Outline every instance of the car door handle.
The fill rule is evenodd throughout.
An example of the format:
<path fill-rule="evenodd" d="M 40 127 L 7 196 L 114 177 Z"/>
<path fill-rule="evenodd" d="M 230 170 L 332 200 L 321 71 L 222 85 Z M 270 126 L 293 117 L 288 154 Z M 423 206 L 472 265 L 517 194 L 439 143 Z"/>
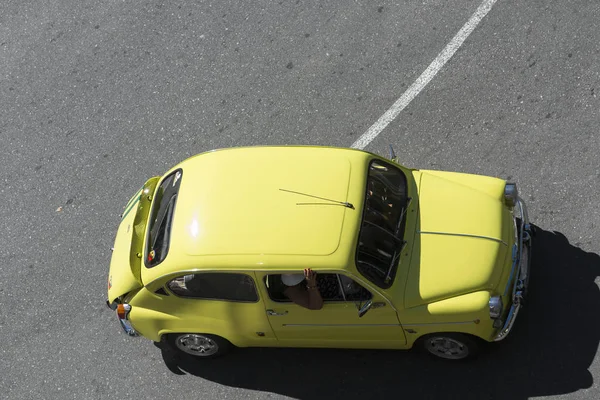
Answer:
<path fill-rule="evenodd" d="M 375 309 L 376 308 L 384 307 L 387 304 L 384 302 L 374 302 L 373 304 L 372 302 L 371 308 Z"/>
<path fill-rule="evenodd" d="M 289 311 L 284 311 L 280 313 L 279 313 L 271 309 L 268 309 L 267 311 L 266 309 L 267 315 L 272 316 L 282 316 L 287 314 L 288 312 Z"/>

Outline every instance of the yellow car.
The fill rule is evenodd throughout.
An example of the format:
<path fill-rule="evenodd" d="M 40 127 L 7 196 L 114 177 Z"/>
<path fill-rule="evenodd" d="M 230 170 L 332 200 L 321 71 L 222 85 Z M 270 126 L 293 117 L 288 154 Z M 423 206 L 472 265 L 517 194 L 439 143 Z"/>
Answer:
<path fill-rule="evenodd" d="M 300 146 L 219 149 L 190 157 L 161 176 L 150 178 L 126 205 L 115 240 L 108 279 L 108 306 L 115 311 L 123 330 L 130 336 L 141 336 L 198 357 L 211 358 L 224 354 L 232 347 L 282 347 L 400 349 L 420 348 L 445 359 L 462 359 L 475 354 L 480 343 L 504 340 L 512 328 L 527 290 L 533 230 L 515 184 L 497 178 L 458 173 L 411 169 L 398 165 L 392 150 L 389 158 L 354 149 Z M 313 296 L 321 301 L 311 308 L 290 295 L 290 286 L 298 296 Z M 317 274 L 306 280 L 303 274 L 308 267 Z"/>

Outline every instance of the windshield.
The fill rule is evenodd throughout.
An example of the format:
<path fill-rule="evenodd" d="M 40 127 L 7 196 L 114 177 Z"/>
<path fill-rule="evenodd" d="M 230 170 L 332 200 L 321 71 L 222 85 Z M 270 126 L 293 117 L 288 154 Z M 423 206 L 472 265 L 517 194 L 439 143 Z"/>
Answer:
<path fill-rule="evenodd" d="M 169 248 L 171 226 L 178 192 L 181 181 L 182 170 L 177 170 L 165 178 L 161 183 L 156 192 L 153 203 L 150 217 L 148 239 L 146 248 L 145 263 L 146 267 L 150 268 L 156 266 L 165 259 Z"/>
<path fill-rule="evenodd" d="M 363 215 L 356 257 L 356 262 L 359 272 L 372 282 L 383 288 L 390 287 L 395 276 L 401 253 L 405 244 L 404 237 L 405 214 L 410 200 L 407 196 L 406 177 L 401 170 L 380 160 L 374 160 L 369 165 Z"/>

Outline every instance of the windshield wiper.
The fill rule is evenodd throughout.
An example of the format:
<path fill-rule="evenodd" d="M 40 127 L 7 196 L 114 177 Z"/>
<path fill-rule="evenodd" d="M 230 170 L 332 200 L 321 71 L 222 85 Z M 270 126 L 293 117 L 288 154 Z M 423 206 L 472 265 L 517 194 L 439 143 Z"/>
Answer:
<path fill-rule="evenodd" d="M 403 221 L 409 207 L 412 201 L 412 198 L 408 196 L 407 201 L 405 207 L 403 207 L 398 223 L 396 227 L 396 231 L 395 234 L 397 235 L 399 232 Z"/>
<path fill-rule="evenodd" d="M 396 264 L 400 257 L 402 252 L 407 244 L 407 240 L 402 240 L 401 246 L 399 251 L 395 252 L 391 262 L 385 278 L 385 282 L 388 283 L 391 277 L 391 272 Z M 411 197 L 407 198 L 406 206 L 404 207 L 400 216 L 396 230 L 396 234 L 394 235 L 398 240 L 397 234 L 399 233 L 402 223 L 412 199 Z"/>
<path fill-rule="evenodd" d="M 156 220 L 153 229 L 156 229 L 150 248 L 153 249 L 158 239 L 158 235 L 157 234 L 160 230 L 163 224 L 167 218 L 171 218 L 173 206 L 175 200 L 177 195 L 175 193 L 169 200 L 162 215 L 160 217 L 160 222 L 156 223 Z M 159 210 L 158 212 L 160 212 L 160 208 Z M 152 232 L 151 235 L 152 238 Z"/>
<path fill-rule="evenodd" d="M 407 241 L 403 240 L 400 249 L 396 252 L 394 253 L 394 257 L 393 257 L 388 270 L 386 274 L 384 282 L 388 283 L 389 282 L 391 278 L 391 274 L 392 270 L 395 265 L 397 260 L 400 258 L 401 254 L 405 247 L 407 243 Z"/>
<path fill-rule="evenodd" d="M 386 236 L 390 237 L 393 241 L 397 243 L 400 239 L 393 233 L 389 230 L 377 224 L 367 220 L 364 220 L 363 223 L 374 227 L 383 232 Z"/>
<path fill-rule="evenodd" d="M 282 191 L 309 197 L 327 201 L 332 203 L 333 204 L 321 203 L 295 203 L 298 205 L 340 205 L 344 206 L 348 208 L 354 209 L 354 205 L 348 202 L 344 202 L 321 197 L 309 194 L 298 192 L 280 188 L 279 190 Z"/>

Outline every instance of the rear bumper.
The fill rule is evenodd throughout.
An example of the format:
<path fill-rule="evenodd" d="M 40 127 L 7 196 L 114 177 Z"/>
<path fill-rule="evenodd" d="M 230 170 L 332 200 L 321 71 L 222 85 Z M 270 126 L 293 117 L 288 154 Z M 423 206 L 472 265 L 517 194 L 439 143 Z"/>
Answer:
<path fill-rule="evenodd" d="M 512 303 L 503 325 L 492 340 L 496 341 L 500 341 L 506 338 L 511 331 L 513 327 L 520 309 L 526 296 L 529 283 L 531 260 L 532 234 L 532 228 L 529 221 L 526 205 L 523 200 L 519 198 L 515 207 L 515 219 L 517 227 L 518 237 L 517 242 L 513 248 L 513 261 L 510 278 L 505 289 L 505 294 L 512 292 Z"/>
<path fill-rule="evenodd" d="M 128 319 L 129 313 L 131 310 L 131 306 L 128 304 L 122 304 L 124 311 L 124 319 L 119 314 L 116 308 L 120 305 L 116 302 L 111 303 L 107 300 L 106 303 L 108 307 L 116 313 L 119 322 L 124 332 L 129 336 L 139 336 L 138 332 L 134 329 L 131 323 Z"/>
<path fill-rule="evenodd" d="M 119 321 L 121 326 L 125 333 L 129 336 L 139 336 L 139 335 L 132 326 L 130 322 L 128 320 L 119 318 Z"/>

